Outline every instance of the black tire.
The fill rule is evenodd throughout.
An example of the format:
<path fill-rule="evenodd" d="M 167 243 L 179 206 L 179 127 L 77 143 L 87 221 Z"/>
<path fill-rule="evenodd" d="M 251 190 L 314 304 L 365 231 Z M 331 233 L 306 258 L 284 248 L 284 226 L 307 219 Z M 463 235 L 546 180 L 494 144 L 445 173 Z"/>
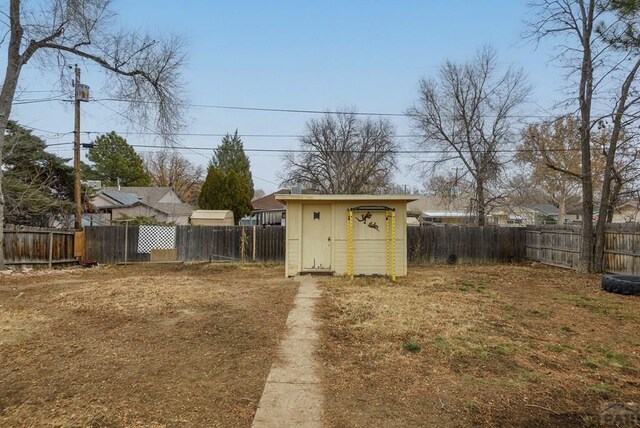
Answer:
<path fill-rule="evenodd" d="M 622 275 L 605 275 L 602 279 L 602 287 L 605 291 L 617 294 L 640 296 L 640 276 Z"/>

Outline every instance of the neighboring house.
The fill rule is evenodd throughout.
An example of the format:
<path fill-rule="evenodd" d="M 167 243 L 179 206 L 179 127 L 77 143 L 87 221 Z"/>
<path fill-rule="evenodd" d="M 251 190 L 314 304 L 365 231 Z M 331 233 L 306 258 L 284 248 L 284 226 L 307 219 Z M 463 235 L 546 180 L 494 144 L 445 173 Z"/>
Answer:
<path fill-rule="evenodd" d="M 612 218 L 612 223 L 619 223 L 640 222 L 640 206 L 636 203 L 632 202 L 628 202 L 621 205 L 617 206 L 614 210 Z"/>
<path fill-rule="evenodd" d="M 409 216 L 419 216 L 422 223 L 466 224 L 473 223 L 476 217 L 471 210 L 471 205 L 470 198 L 460 196 L 453 198 L 444 198 L 437 196 L 424 196 L 417 200 L 410 202 L 407 207 Z"/>
<path fill-rule="evenodd" d="M 406 222 L 407 226 L 420 226 L 421 224 L 419 219 L 414 216 L 407 216 Z"/>
<path fill-rule="evenodd" d="M 189 218 L 195 208 L 189 204 L 183 203 L 171 187 L 105 187 L 100 189 L 91 202 L 93 210 L 101 214 L 103 219 L 102 223 L 116 220 L 124 215 L 132 217 L 139 216 L 155 217 L 158 221 L 183 225 L 188 224 Z"/>
<path fill-rule="evenodd" d="M 567 208 L 565 216 L 565 224 L 577 224 L 582 222 L 582 207 L 581 205 L 577 205 L 572 207 Z"/>
<path fill-rule="evenodd" d="M 552 224 L 559 224 L 559 217 L 560 213 L 559 208 L 551 204 L 545 203 L 539 203 L 526 205 L 524 206 L 534 210 L 536 214 L 535 224 L 539 225 Z M 565 212 L 563 224 L 574 224 L 582 222 L 582 210 L 581 205 L 570 207 L 568 207 Z"/>
<path fill-rule="evenodd" d="M 525 205 L 525 207 L 534 210 L 536 214 L 535 224 L 557 224 L 559 216 L 559 208 L 551 204 L 545 203 L 536 203 L 532 204 Z"/>
<path fill-rule="evenodd" d="M 558 224 L 559 216 L 559 208 L 547 203 L 535 203 L 533 204 L 527 204 L 520 206 L 516 205 L 512 206 L 507 205 L 498 207 L 492 210 L 489 217 L 492 219 L 491 224 L 504 225 L 553 225 Z M 581 221 L 581 207 L 567 209 L 564 219 L 564 224 L 573 224 Z"/>
<path fill-rule="evenodd" d="M 408 204 L 408 215 L 420 218 L 422 224 L 427 223 L 460 224 L 471 224 L 475 223 L 477 215 L 472 206 L 472 195 L 464 194 L 453 198 L 444 198 L 437 196 L 426 196 Z M 487 225 L 516 226 L 551 224 L 557 224 L 559 211 L 554 205 L 543 203 L 521 205 L 511 204 L 502 198 L 499 204 L 487 207 L 485 221 Z M 580 221 L 580 213 L 572 211 L 565 216 L 565 223 Z"/>
<path fill-rule="evenodd" d="M 535 210 L 531 208 L 522 206 L 515 206 L 501 205 L 501 206 L 493 209 L 488 217 L 488 224 L 504 226 L 520 226 L 536 224 L 536 217 L 537 215 Z"/>
<path fill-rule="evenodd" d="M 285 225 L 286 222 L 285 217 L 286 208 L 284 204 L 274 198 L 276 194 L 289 194 L 292 192 L 287 189 L 282 189 L 251 202 L 253 208 L 252 211 L 252 216 L 255 220 L 254 224 L 265 226 L 268 225 Z"/>
<path fill-rule="evenodd" d="M 286 209 L 285 205 L 276 199 L 276 195 L 291 194 L 293 193 L 290 189 L 282 189 L 275 192 L 252 201 L 251 203 L 253 208 L 251 215 L 252 217 L 251 224 L 266 226 L 277 225 L 286 226 Z M 299 189 L 298 192 L 302 194 L 317 194 L 317 191 L 309 189 Z"/>

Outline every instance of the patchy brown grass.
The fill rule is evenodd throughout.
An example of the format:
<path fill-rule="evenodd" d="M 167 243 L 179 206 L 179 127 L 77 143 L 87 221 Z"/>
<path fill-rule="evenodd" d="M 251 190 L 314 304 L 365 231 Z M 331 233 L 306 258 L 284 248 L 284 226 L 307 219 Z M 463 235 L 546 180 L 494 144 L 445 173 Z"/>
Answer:
<path fill-rule="evenodd" d="M 598 426 L 601 403 L 605 401 L 640 401 L 640 299 L 609 294 L 600 291 L 600 278 L 542 266 L 503 265 L 499 266 L 442 266 L 410 268 L 410 275 L 393 285 L 383 279 L 361 278 L 334 278 L 323 281 L 324 295 L 319 311 L 323 324 L 321 335 L 323 344 L 319 351 L 325 397 L 325 421 L 328 426 L 460 426 L 471 425 L 496 426 Z"/>
<path fill-rule="evenodd" d="M 42 275 L 15 275 L 0 278 L 0 426 L 250 426 L 297 288 L 295 282 L 285 279 L 282 268 L 208 265 L 156 266 L 101 267 L 86 271 L 78 270 Z"/>

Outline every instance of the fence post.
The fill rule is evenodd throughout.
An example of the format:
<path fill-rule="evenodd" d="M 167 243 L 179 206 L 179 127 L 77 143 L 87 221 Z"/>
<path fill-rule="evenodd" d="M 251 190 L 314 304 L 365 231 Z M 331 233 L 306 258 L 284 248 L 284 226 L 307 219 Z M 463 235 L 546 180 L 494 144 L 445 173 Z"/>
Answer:
<path fill-rule="evenodd" d="M 127 221 L 125 221 L 125 234 L 124 253 L 124 264 L 127 265 L 128 257 L 128 226 L 129 222 Z"/>
<path fill-rule="evenodd" d="M 245 263 L 246 261 L 246 246 L 247 236 L 246 231 L 244 226 L 242 226 L 241 233 L 241 263 Z"/>
<path fill-rule="evenodd" d="M 254 263 L 256 260 L 256 225 L 253 225 L 253 231 L 252 250 L 252 257 Z"/>
<path fill-rule="evenodd" d="M 51 232 L 49 233 L 48 252 L 48 268 L 51 269 L 52 267 L 53 246 L 53 232 Z"/>

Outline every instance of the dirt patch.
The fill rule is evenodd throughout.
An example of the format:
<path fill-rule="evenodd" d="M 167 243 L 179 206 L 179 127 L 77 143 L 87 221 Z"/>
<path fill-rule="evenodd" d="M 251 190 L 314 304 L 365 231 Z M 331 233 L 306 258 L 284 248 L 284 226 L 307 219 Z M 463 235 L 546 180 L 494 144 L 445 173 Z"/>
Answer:
<path fill-rule="evenodd" d="M 326 279 L 323 284 L 325 291 L 319 313 L 323 322 L 320 353 L 325 399 L 325 421 L 328 426 L 457 426 L 472 425 L 495 426 L 597 426 L 600 420 L 600 404 L 606 401 L 640 401 L 640 299 L 609 294 L 600 291 L 599 276 L 580 275 L 575 272 L 539 266 L 444 266 L 410 269 L 410 275 L 392 285 L 384 279 L 361 278 L 350 281 L 345 278 Z"/>
<path fill-rule="evenodd" d="M 250 426 L 297 288 L 293 281 L 284 279 L 284 270 L 271 266 L 200 265 L 103 267 L 93 270 L 76 270 L 54 275 L 13 275 L 0 278 L 0 426 Z"/>

